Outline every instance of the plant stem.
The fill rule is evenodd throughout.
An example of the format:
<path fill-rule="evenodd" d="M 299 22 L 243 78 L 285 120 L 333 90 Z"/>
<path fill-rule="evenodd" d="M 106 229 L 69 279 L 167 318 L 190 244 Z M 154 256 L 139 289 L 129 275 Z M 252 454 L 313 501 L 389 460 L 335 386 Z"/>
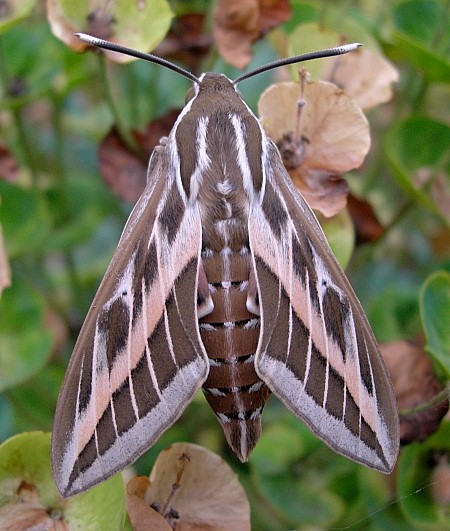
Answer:
<path fill-rule="evenodd" d="M 448 400 L 450 395 L 450 382 L 448 382 L 444 388 L 437 394 L 433 398 L 426 402 L 420 404 L 411 408 L 403 409 L 399 411 L 400 417 L 405 418 L 412 415 L 432 408 L 443 402 L 444 400 Z"/>

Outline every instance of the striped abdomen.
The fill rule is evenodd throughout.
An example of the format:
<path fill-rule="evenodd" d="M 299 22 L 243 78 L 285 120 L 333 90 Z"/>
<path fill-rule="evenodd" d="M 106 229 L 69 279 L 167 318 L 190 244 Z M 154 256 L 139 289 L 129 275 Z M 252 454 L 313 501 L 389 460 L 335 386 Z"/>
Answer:
<path fill-rule="evenodd" d="M 249 311 L 246 306 L 248 294 L 251 259 L 248 247 L 244 246 L 237 251 L 225 246 L 221 252 L 207 251 L 203 252 L 203 263 L 209 288 L 214 305 L 214 310 L 200 320 L 200 329 L 201 337 L 210 361 L 210 369 L 208 377 L 203 386 L 204 393 L 210 405 L 221 423 L 228 443 L 242 461 L 246 461 L 249 453 L 257 442 L 261 431 L 261 413 L 270 392 L 267 386 L 259 379 L 254 367 L 254 359 L 260 332 L 260 321 L 259 316 Z"/>

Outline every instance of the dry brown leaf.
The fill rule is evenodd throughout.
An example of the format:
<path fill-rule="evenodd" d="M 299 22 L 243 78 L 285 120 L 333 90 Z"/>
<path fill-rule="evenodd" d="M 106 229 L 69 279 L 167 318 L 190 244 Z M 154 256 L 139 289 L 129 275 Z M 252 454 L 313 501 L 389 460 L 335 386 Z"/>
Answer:
<path fill-rule="evenodd" d="M 145 494 L 150 484 L 149 478 L 136 476 L 127 483 L 126 492 L 126 502 L 128 515 L 132 524 L 134 531 L 147 531 L 150 529 L 154 531 L 169 531 L 172 529 L 165 520 L 162 515 L 149 506 L 144 500 Z"/>
<path fill-rule="evenodd" d="M 345 207 L 348 190 L 347 183 L 338 176 L 360 166 L 364 160 L 370 146 L 370 137 L 368 121 L 355 101 L 333 84 L 325 82 L 306 83 L 302 97 L 301 84 L 294 82 L 283 82 L 271 86 L 262 95 L 259 101 L 258 109 L 262 124 L 267 133 L 278 145 L 285 135 L 291 133 L 296 129 L 298 102 L 303 98 L 306 103 L 301 112 L 301 135 L 304 153 L 297 168 L 290 169 L 289 174 L 312 208 L 320 211 L 327 217 L 333 216 Z"/>
<path fill-rule="evenodd" d="M 213 35 L 220 53 L 227 63 L 241 69 L 245 68 L 251 60 L 251 44 L 265 33 L 279 24 L 289 19 L 291 15 L 291 10 L 288 0 L 219 0 L 214 11 L 214 18 Z"/>
<path fill-rule="evenodd" d="M 236 475 L 226 463 L 217 455 L 199 446 L 187 443 L 176 443 L 159 455 L 151 474 L 149 484 L 144 496 L 147 506 L 156 507 L 171 515 L 176 524 L 174 528 L 178 531 L 209 531 L 250 530 L 250 512 L 249 505 L 245 492 L 240 484 Z M 133 489 L 142 495 L 145 485 L 141 482 Z"/>
<path fill-rule="evenodd" d="M 18 180 L 19 172 L 19 165 L 14 155 L 9 148 L 0 143 L 0 178 L 5 180 L 9 182 L 15 182 Z"/>
<path fill-rule="evenodd" d="M 155 146 L 159 144 L 160 139 L 169 133 L 180 111 L 171 111 L 165 115 L 150 123 L 144 132 L 131 131 L 142 151 L 142 156 L 137 155 L 125 143 L 114 128 L 109 132 L 100 145 L 98 151 L 100 172 L 104 180 L 114 193 L 124 200 L 133 203 L 140 197 L 146 185 L 148 160 Z"/>
<path fill-rule="evenodd" d="M 145 186 L 147 166 L 144 161 L 133 152 L 129 148 L 121 138 L 114 127 L 107 135 L 101 143 L 98 149 L 99 163 L 99 170 L 105 182 L 115 194 L 124 200 L 130 202 L 135 202 L 142 192 Z"/>
<path fill-rule="evenodd" d="M 59 359 L 60 356 L 65 348 L 66 348 L 69 337 L 69 333 L 68 326 L 66 322 L 59 313 L 55 311 L 49 306 L 46 309 L 44 316 L 44 328 L 50 331 L 53 339 L 52 348 L 52 355 L 55 359 Z"/>
<path fill-rule="evenodd" d="M 328 61 L 324 62 L 323 79 L 335 84 L 344 90 L 346 94 L 354 98 L 362 109 L 368 109 L 390 100 L 393 94 L 392 84 L 398 81 L 399 75 L 397 68 L 378 52 L 362 47 L 352 53 L 334 57 Z"/>
<path fill-rule="evenodd" d="M 436 258 L 441 259 L 447 260 L 450 255 L 450 232 L 447 227 L 442 224 L 437 226 L 430 239 L 432 246 L 433 253 Z"/>
<path fill-rule="evenodd" d="M 442 506 L 448 506 L 450 503 L 450 465 L 448 462 L 448 456 L 442 456 L 437 465 L 433 470 L 432 473 L 430 482 L 431 484 L 430 488 L 433 499 Z"/>
<path fill-rule="evenodd" d="M 257 39 L 258 35 L 258 4 L 257 0 L 219 0 L 214 11 L 214 17 L 213 36 L 220 53 L 226 62 L 241 69 L 245 68 L 251 60 L 251 43 Z"/>
<path fill-rule="evenodd" d="M 69 529 L 64 521 L 52 519 L 42 505 L 36 506 L 31 503 L 18 501 L 14 503 L 9 503 L 0 508 L 0 529 L 7 531 L 22 531 L 27 530 L 50 531 L 66 531 Z"/>
<path fill-rule="evenodd" d="M 292 12 L 289 0 L 259 0 L 259 23 L 260 35 L 263 35 L 280 24 L 289 20 L 291 17 Z"/>
<path fill-rule="evenodd" d="M 107 10 L 106 3 L 104 7 L 97 7 L 87 15 L 87 26 L 85 30 L 87 34 L 93 35 L 101 39 L 109 40 L 113 33 L 113 24 L 115 20 L 113 15 Z"/>
<path fill-rule="evenodd" d="M 370 138 L 368 121 L 357 104 L 335 85 L 325 82 L 310 82 L 305 85 L 304 99 L 306 103 L 301 116 L 301 135 L 307 139 L 304 163 L 307 167 L 328 171 L 333 174 L 341 174 L 358 167 L 362 164 L 370 146 Z M 263 93 L 259 101 L 258 109 L 264 129 L 275 142 L 279 141 L 285 132 L 295 131 L 297 103 L 301 99 L 300 86 L 297 82 L 284 82 L 272 85 Z"/>
<path fill-rule="evenodd" d="M 0 529 L 7 531 L 21 531 L 26 530 L 49 531 L 67 531 L 68 527 L 62 519 L 54 519 L 48 513 L 47 508 L 43 506 L 39 499 L 39 495 L 36 488 L 23 482 L 20 486 L 15 500 L 3 505 L 0 509 Z"/>
<path fill-rule="evenodd" d="M 347 198 L 347 205 L 355 227 L 356 244 L 366 243 L 378 240 L 384 232 L 384 228 L 378 220 L 372 207 L 369 203 L 364 200 L 360 199 L 350 193 Z"/>
<path fill-rule="evenodd" d="M 380 349 L 390 374 L 397 400 L 399 410 L 406 410 L 427 402 L 436 396 L 443 388 L 442 384 L 435 377 L 430 360 L 420 344 L 401 340 L 390 343 L 381 344 Z M 400 417 L 400 437 L 403 444 L 424 440 L 436 431 L 442 418 L 448 410 L 449 406 L 448 400 L 444 400 L 437 405 L 428 409 L 405 416 Z"/>
<path fill-rule="evenodd" d="M 0 298 L 4 289 L 11 286 L 11 272 L 7 255 L 4 247 L 2 227 L 0 224 Z"/>
<path fill-rule="evenodd" d="M 171 110 L 164 115 L 154 120 L 148 124 L 144 132 L 134 131 L 132 132 L 139 145 L 148 157 L 153 150 L 159 143 L 161 138 L 168 136 L 180 112 L 179 110 Z"/>
<path fill-rule="evenodd" d="M 300 166 L 298 169 L 289 171 L 290 176 L 293 182 L 311 208 L 322 213 L 325 217 L 330 218 L 336 215 L 346 207 L 347 197 L 349 190 L 348 184 L 346 180 L 330 174 L 330 173 L 317 170 L 303 171 Z"/>
<path fill-rule="evenodd" d="M 164 41 L 155 49 L 154 54 L 159 56 L 166 57 L 181 63 L 191 71 L 196 71 L 204 57 L 208 52 L 212 43 L 212 39 L 210 35 L 204 32 L 204 15 L 199 13 L 190 13 L 177 17 L 174 21 L 172 27 Z"/>

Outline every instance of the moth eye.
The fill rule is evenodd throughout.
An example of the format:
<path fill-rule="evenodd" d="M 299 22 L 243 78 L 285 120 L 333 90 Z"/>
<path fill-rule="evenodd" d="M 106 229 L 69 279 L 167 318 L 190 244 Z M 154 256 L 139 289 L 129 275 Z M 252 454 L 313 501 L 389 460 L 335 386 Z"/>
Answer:
<path fill-rule="evenodd" d="M 189 90 L 187 92 L 185 98 L 185 104 L 187 104 L 195 95 L 195 90 L 194 86 L 191 86 Z"/>

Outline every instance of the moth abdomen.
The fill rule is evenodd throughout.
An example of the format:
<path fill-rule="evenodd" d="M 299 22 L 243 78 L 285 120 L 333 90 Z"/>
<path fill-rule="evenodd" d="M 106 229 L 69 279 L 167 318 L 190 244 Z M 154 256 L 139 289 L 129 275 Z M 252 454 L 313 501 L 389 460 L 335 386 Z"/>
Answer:
<path fill-rule="evenodd" d="M 208 281 L 212 277 L 215 281 L 208 284 L 214 308 L 212 312 L 200 319 L 200 334 L 210 362 L 210 368 L 207 380 L 203 383 L 203 390 L 208 402 L 221 423 L 228 443 L 241 461 L 246 461 L 250 452 L 259 438 L 261 431 L 261 413 L 270 392 L 266 385 L 262 382 L 255 371 L 254 360 L 260 333 L 260 317 L 249 311 L 247 305 L 251 261 L 249 252 L 233 251 L 226 248 L 220 253 L 212 252 L 204 253 L 203 265 Z M 225 280 L 219 282 L 217 278 L 218 270 Z"/>

